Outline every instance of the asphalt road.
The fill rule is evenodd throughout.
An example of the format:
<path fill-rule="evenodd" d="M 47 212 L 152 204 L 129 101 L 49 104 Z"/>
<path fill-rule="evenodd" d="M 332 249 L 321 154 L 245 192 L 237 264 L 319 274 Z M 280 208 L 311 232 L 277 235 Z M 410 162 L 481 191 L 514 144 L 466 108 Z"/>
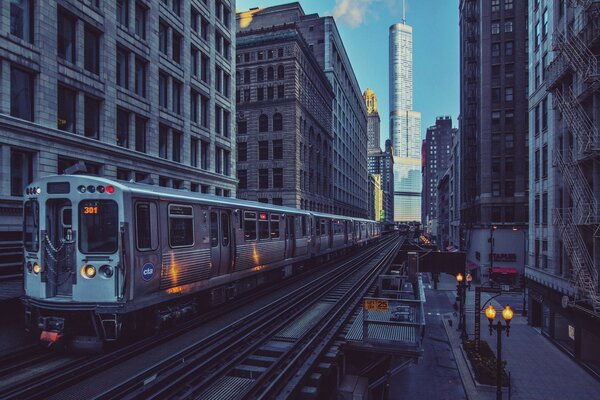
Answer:
<path fill-rule="evenodd" d="M 424 357 L 417 364 L 410 367 L 394 377 L 390 390 L 389 399 L 412 399 L 417 400 L 421 399 L 452 400 L 466 399 L 466 397 L 455 361 L 441 319 L 443 314 L 454 312 L 453 307 L 446 290 L 425 289 L 426 301 L 425 305 L 426 321 L 426 327 L 424 345 Z M 429 282 L 424 281 L 425 288 Z"/>

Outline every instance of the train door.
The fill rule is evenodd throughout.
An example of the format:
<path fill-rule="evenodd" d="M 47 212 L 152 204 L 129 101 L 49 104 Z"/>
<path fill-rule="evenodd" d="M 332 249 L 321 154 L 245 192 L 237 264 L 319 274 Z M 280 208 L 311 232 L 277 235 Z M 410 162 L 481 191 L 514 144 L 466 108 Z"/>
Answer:
<path fill-rule="evenodd" d="M 329 238 L 328 239 L 328 246 L 329 248 L 333 248 L 333 243 L 334 235 L 335 231 L 334 226 L 336 223 L 334 220 L 328 220 L 326 224 Z"/>
<path fill-rule="evenodd" d="M 217 209 L 212 208 L 210 212 L 210 227 L 211 249 L 211 255 L 213 270 L 213 276 L 226 274 L 230 272 L 232 265 L 233 258 L 232 253 L 231 214 L 229 210 Z"/>
<path fill-rule="evenodd" d="M 296 232 L 295 234 L 296 228 L 296 218 L 293 216 L 285 216 L 285 232 L 286 248 L 285 246 L 286 251 L 285 258 L 291 258 L 295 256 L 296 244 Z"/>
<path fill-rule="evenodd" d="M 52 199 L 47 201 L 46 222 L 46 230 L 45 234 L 42 238 L 43 248 L 43 260 L 47 273 L 47 289 L 48 297 L 61 296 L 71 296 L 76 267 L 74 233 L 73 228 L 72 205 L 70 201 L 65 199 Z"/>

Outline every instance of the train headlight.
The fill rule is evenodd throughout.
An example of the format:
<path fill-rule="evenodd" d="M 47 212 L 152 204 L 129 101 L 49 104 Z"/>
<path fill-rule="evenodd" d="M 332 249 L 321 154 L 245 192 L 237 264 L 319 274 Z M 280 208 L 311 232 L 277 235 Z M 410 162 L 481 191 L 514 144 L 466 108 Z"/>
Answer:
<path fill-rule="evenodd" d="M 100 193 L 104 193 L 105 191 L 105 187 L 101 185 L 97 186 L 97 192 Z"/>
<path fill-rule="evenodd" d="M 96 187 L 92 185 L 90 185 L 87 187 L 87 191 L 90 193 L 95 193 L 96 189 Z"/>
<path fill-rule="evenodd" d="M 43 268 L 37 262 L 33 264 L 32 269 L 35 274 L 38 274 L 42 272 L 43 270 Z"/>
<path fill-rule="evenodd" d="M 99 269 L 100 274 L 104 277 L 107 278 L 109 278 L 113 276 L 113 269 L 111 266 L 107 265 L 102 265 Z"/>
<path fill-rule="evenodd" d="M 85 186 L 83 185 L 79 185 L 77 189 L 80 193 L 85 193 L 87 190 Z"/>
<path fill-rule="evenodd" d="M 41 189 L 40 187 L 36 187 L 35 189 L 35 193 L 39 195 L 40 193 L 41 195 Z"/>
<path fill-rule="evenodd" d="M 83 266 L 81 270 L 81 275 L 85 278 L 89 279 L 93 278 L 96 274 L 96 268 L 92 265 L 87 264 Z"/>
<path fill-rule="evenodd" d="M 27 261 L 26 267 L 28 272 L 31 273 L 33 269 L 33 264 L 30 260 L 28 263 Z"/>

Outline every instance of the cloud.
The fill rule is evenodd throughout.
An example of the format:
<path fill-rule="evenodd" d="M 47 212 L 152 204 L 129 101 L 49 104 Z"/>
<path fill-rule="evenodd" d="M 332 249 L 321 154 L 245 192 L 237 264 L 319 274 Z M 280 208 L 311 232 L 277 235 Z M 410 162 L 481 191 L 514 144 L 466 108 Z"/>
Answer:
<path fill-rule="evenodd" d="M 368 14 L 372 13 L 370 7 L 374 0 L 336 0 L 336 4 L 332 13 L 333 17 L 338 21 L 345 23 L 351 27 L 355 28 L 363 24 Z"/>

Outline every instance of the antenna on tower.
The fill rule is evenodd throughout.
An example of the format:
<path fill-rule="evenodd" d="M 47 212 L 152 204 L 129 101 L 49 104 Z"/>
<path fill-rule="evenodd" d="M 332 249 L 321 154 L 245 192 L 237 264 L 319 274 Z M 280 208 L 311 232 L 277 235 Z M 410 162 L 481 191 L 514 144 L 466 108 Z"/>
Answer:
<path fill-rule="evenodd" d="M 405 24 L 406 24 L 406 13 L 405 0 L 403 0 L 403 16 L 402 23 Z"/>

